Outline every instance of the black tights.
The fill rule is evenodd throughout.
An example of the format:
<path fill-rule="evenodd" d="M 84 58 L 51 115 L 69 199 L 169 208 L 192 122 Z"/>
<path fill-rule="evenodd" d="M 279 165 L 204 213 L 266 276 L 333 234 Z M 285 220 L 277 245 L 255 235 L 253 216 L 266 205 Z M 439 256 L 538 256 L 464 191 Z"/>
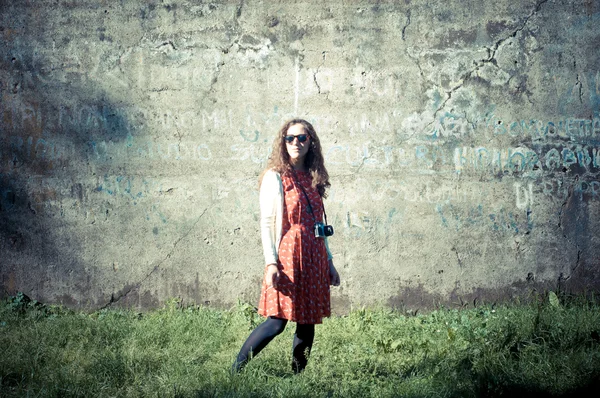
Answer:
<path fill-rule="evenodd" d="M 258 354 L 275 337 L 284 331 L 288 321 L 280 318 L 268 317 L 267 320 L 257 327 L 250 335 L 242 347 L 233 365 L 233 371 L 236 372 L 240 371 L 250 359 Z M 296 330 L 293 343 L 293 355 L 292 368 L 295 373 L 301 372 L 306 366 L 314 338 L 314 324 L 297 324 Z"/>

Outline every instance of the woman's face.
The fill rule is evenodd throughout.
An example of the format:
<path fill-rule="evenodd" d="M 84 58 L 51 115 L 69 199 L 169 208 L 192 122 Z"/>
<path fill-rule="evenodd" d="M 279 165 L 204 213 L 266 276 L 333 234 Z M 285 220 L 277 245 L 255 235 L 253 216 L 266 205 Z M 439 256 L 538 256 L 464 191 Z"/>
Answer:
<path fill-rule="evenodd" d="M 285 138 L 287 151 L 291 162 L 295 163 L 299 161 L 303 161 L 310 148 L 310 138 L 309 134 L 305 131 L 303 125 L 299 124 L 294 124 L 288 128 Z M 304 139 L 304 143 L 300 141 Z"/>

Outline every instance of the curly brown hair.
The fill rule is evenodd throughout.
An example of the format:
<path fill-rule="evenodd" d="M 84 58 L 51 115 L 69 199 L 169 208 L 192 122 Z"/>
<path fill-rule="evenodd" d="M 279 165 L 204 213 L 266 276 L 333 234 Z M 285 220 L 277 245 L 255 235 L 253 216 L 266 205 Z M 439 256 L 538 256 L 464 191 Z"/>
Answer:
<path fill-rule="evenodd" d="M 303 119 L 293 119 L 284 123 L 274 141 L 273 145 L 273 149 L 268 161 L 266 170 L 261 174 L 260 181 L 262 181 L 262 177 L 266 171 L 271 169 L 281 174 L 292 173 L 293 171 L 286 146 L 285 137 L 289 128 L 294 125 L 298 124 L 302 125 L 304 130 L 310 137 L 310 145 L 309 150 L 305 158 L 305 165 L 311 173 L 312 179 L 312 184 L 318 191 L 321 197 L 326 198 L 327 196 L 326 190 L 330 187 L 329 176 L 324 164 L 324 160 L 319 139 L 314 128 L 311 123 Z"/>

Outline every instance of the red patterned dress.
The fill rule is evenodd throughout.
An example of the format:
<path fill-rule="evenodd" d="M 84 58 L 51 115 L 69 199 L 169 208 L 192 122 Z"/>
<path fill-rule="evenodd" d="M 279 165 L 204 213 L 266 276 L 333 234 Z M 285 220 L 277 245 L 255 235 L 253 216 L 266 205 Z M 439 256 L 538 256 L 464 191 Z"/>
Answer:
<path fill-rule="evenodd" d="M 262 315 L 286 319 L 302 324 L 318 324 L 322 322 L 322 318 L 330 316 L 330 286 L 328 258 L 324 238 L 317 238 L 314 234 L 315 220 L 321 221 L 323 217 L 323 202 L 316 188 L 311 187 L 312 178 L 309 172 L 296 171 L 295 176 L 285 173 L 281 175 L 284 197 L 284 202 L 282 226 L 282 236 L 278 252 L 278 267 L 281 274 L 276 287 L 269 287 L 263 282 L 258 312 Z M 314 216 L 310 212 L 306 196 L 309 197 Z M 302 190 L 297 184 L 301 184 L 307 195 Z"/>

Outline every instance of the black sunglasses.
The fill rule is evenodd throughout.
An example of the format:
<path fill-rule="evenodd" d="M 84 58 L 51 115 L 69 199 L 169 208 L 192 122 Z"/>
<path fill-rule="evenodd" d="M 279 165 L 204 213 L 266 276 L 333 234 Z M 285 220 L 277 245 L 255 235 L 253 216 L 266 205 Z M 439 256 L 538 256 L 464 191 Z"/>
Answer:
<path fill-rule="evenodd" d="M 296 137 L 300 143 L 303 143 L 307 141 L 308 137 L 308 135 L 306 134 L 303 134 L 299 135 L 286 135 L 284 138 L 286 142 L 291 144 L 294 140 Z"/>

